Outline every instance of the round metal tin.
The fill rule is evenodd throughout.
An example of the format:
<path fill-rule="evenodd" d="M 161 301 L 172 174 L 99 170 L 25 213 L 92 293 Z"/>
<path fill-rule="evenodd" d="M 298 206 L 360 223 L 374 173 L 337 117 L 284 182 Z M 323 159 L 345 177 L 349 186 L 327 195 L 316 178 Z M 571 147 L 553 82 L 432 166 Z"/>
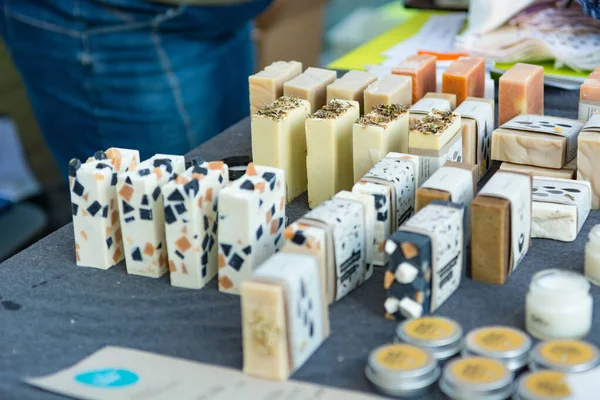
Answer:
<path fill-rule="evenodd" d="M 541 371 L 530 372 L 523 375 L 519 379 L 517 392 L 513 399 L 516 400 L 567 400 L 572 398 L 572 394 L 571 390 L 565 381 L 566 374 L 563 372 L 547 370 L 539 370 Z"/>
<path fill-rule="evenodd" d="M 407 320 L 399 324 L 397 328 L 397 336 L 400 341 L 417 346 L 421 347 L 427 350 L 437 359 L 441 361 L 446 360 L 460 352 L 463 346 L 462 336 L 463 332 L 462 327 L 456 322 L 450 319 L 441 317 L 422 317 Z"/>
<path fill-rule="evenodd" d="M 600 363 L 600 352 L 598 348 L 592 344 L 584 341 L 561 339 L 551 340 L 538 343 L 531 353 L 530 360 L 530 369 L 534 370 L 547 369 L 569 373 L 583 372 L 597 367 Z"/>
<path fill-rule="evenodd" d="M 504 326 L 487 326 L 470 331 L 465 338 L 465 346 L 463 350 L 463 355 L 468 356 L 472 355 L 492 358 L 501 361 L 512 371 L 516 371 L 528 364 L 528 356 L 532 346 L 532 339 L 524 332 L 518 329 Z"/>

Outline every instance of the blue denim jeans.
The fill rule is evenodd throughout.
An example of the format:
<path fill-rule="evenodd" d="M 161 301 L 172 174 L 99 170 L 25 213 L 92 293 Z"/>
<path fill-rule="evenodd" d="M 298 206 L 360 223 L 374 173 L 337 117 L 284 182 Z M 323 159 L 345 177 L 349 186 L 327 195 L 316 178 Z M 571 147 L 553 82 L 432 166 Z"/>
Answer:
<path fill-rule="evenodd" d="M 37 119 L 49 146 L 66 178 L 68 161 L 72 158 L 85 159 L 99 149 L 118 147 L 139 149 L 143 160 L 156 153 L 183 154 L 246 116 L 249 109 L 247 76 L 253 72 L 254 55 L 251 39 L 251 19 L 267 7 L 271 0 L 258 0 L 233 6 L 211 7 L 172 6 L 141 0 L 0 0 L 0 32 L 22 76 Z"/>

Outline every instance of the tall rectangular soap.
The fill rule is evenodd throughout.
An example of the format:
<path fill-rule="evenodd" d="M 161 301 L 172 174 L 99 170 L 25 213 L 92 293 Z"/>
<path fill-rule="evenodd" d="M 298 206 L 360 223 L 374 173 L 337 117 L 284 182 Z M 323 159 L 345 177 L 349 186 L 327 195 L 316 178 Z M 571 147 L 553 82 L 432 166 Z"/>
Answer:
<path fill-rule="evenodd" d="M 301 74 L 302 72 L 302 64 L 296 61 L 277 61 L 264 68 L 263 70 L 249 77 L 250 107 L 250 115 L 255 114 L 258 110 L 280 98 L 284 93 L 284 83 Z"/>
<path fill-rule="evenodd" d="M 372 111 L 373 108 L 379 105 L 393 105 L 393 104 L 409 106 L 412 104 L 412 80 L 409 76 L 395 75 L 391 74 L 384 77 L 368 86 L 364 93 L 364 113 L 366 114 Z"/>
<path fill-rule="evenodd" d="M 600 209 L 600 111 L 598 111 L 588 122 L 580 135 L 578 140 L 577 171 L 577 179 L 590 182 L 592 189 L 592 209 Z"/>
<path fill-rule="evenodd" d="M 358 102 L 359 104 L 360 113 L 364 114 L 364 92 L 370 84 L 377 80 L 377 76 L 368 72 L 353 70 L 348 72 L 340 78 L 337 79 L 332 83 L 327 86 L 327 101 L 329 102 L 334 99 L 341 100 L 349 100 Z"/>
<path fill-rule="evenodd" d="M 499 83 L 499 90 L 498 95 L 499 99 L 498 122 L 500 126 L 511 120 L 520 114 L 544 114 L 544 71 L 543 67 L 534 65 L 518 63 L 501 76 Z"/>
<path fill-rule="evenodd" d="M 327 86 L 336 80 L 337 75 L 335 71 L 312 67 L 308 67 L 303 73 L 284 83 L 284 95 L 301 99 L 306 100 L 310 103 L 310 113 L 313 113 L 326 104 L 327 98 Z"/>
<path fill-rule="evenodd" d="M 474 97 L 483 98 L 485 95 L 485 59 L 482 57 L 461 57 L 450 65 L 443 74 L 442 83 L 442 92 L 455 94 L 457 97 L 457 105 L 460 106 L 467 97 Z"/>
<path fill-rule="evenodd" d="M 588 77 L 581 86 L 580 91 L 579 116 L 579 120 L 588 121 L 596 112 L 600 111 L 600 67 L 597 67 Z"/>
<path fill-rule="evenodd" d="M 463 150 L 463 162 L 471 164 L 477 165 L 479 178 L 483 177 L 491 167 L 491 139 L 495 121 L 494 110 L 494 101 L 481 98 L 468 97 L 455 111 L 461 115 Z"/>
<path fill-rule="evenodd" d="M 437 65 L 437 57 L 430 55 L 414 55 L 409 57 L 395 67 L 392 71 L 393 74 L 402 75 L 411 77 L 413 83 L 412 88 L 413 92 L 412 101 L 413 104 L 420 100 L 427 92 L 436 92 L 437 88 L 437 79 L 436 75 Z"/>

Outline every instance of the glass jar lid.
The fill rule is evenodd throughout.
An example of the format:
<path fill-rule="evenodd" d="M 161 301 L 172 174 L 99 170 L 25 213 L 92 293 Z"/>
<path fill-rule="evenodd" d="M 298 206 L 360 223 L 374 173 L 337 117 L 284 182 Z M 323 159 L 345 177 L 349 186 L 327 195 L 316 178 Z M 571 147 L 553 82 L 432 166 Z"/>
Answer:
<path fill-rule="evenodd" d="M 428 316 L 404 321 L 397 326 L 397 337 L 404 342 L 425 348 L 431 352 L 433 356 L 439 360 L 444 360 L 458 353 L 462 347 L 462 337 L 463 331 L 461 326 L 456 322 L 448 318 Z"/>
<path fill-rule="evenodd" d="M 520 330 L 515 328 L 503 326 L 489 326 L 476 329 L 468 333 L 465 339 L 465 351 L 467 354 L 493 358 L 501 361 L 512 371 L 518 370 L 527 364 L 528 360 L 528 354 L 532 346 L 532 340 L 527 334 Z"/>
<path fill-rule="evenodd" d="M 539 343 L 531 353 L 531 366 L 533 370 L 542 369 L 548 369 L 565 372 L 583 372 L 592 369 L 599 365 L 600 361 L 600 353 L 597 347 L 587 342 L 575 340 L 561 339 L 559 340 L 550 340 Z"/>

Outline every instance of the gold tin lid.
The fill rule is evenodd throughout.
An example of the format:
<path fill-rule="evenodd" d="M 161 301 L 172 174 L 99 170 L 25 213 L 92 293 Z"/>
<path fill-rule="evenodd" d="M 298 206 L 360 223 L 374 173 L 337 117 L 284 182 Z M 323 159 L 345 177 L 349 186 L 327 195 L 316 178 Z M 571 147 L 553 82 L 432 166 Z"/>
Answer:
<path fill-rule="evenodd" d="M 433 356 L 439 360 L 445 360 L 460 352 L 463 344 L 462 339 L 463 330 L 461 326 L 456 322 L 448 318 L 428 316 L 419 318 L 406 320 L 398 325 L 397 331 L 397 335 L 400 340 L 404 342 L 422 347 L 430 351 Z"/>
<path fill-rule="evenodd" d="M 597 347 L 587 342 L 583 341 L 563 339 L 545 341 L 538 344 L 531 353 L 531 360 L 530 365 L 532 370 L 544 369 L 548 369 L 570 373 L 587 371 L 599 365 L 600 361 L 600 353 Z"/>
<path fill-rule="evenodd" d="M 519 380 L 518 387 L 517 400 L 567 400 L 572 398 L 572 392 L 565 380 L 566 376 L 564 372 L 548 370 L 540 370 L 535 372 L 530 372 L 522 376 Z"/>
<path fill-rule="evenodd" d="M 515 328 L 503 326 L 487 326 L 470 331 L 465 339 L 465 346 L 464 351 L 465 355 L 475 355 L 492 358 L 502 361 L 511 371 L 515 371 L 525 366 L 528 361 L 528 355 L 532 345 L 532 339 L 524 332 Z"/>

